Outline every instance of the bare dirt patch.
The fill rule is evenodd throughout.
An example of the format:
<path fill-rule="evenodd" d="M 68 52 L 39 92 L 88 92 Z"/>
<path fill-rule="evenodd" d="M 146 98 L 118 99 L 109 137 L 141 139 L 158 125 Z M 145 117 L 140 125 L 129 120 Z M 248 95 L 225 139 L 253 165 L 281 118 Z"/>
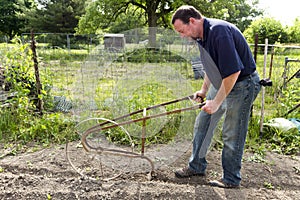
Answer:
<path fill-rule="evenodd" d="M 178 168 L 186 165 L 190 154 L 190 149 L 170 164 L 156 168 L 152 180 L 147 180 L 147 171 L 139 170 L 123 173 L 115 179 L 107 181 L 100 180 L 93 180 L 82 177 L 72 168 L 66 158 L 65 144 L 48 148 L 41 148 L 32 152 L 32 148 L 25 152 L 15 155 L 7 155 L 1 158 L 0 163 L 0 199 L 114 199 L 218 199 L 300 199 L 300 156 L 289 156 L 281 155 L 269 152 L 263 160 L 257 158 L 251 153 L 246 152 L 244 156 L 242 172 L 243 178 L 242 184 L 240 189 L 224 189 L 211 187 L 207 184 L 209 180 L 221 177 L 221 162 L 220 160 L 221 152 L 215 150 L 210 152 L 207 157 L 209 163 L 206 176 L 181 179 L 175 178 L 173 171 Z M 77 148 L 78 142 L 70 144 L 73 149 Z M 164 156 L 168 157 L 168 152 L 173 153 L 170 151 L 166 151 Z M 0 155 L 4 155 L 4 150 L 1 150 Z M 84 159 L 82 159 L 82 165 L 84 165 Z M 78 151 L 83 151 L 79 147 Z M 78 154 L 79 157 L 84 154 Z"/>

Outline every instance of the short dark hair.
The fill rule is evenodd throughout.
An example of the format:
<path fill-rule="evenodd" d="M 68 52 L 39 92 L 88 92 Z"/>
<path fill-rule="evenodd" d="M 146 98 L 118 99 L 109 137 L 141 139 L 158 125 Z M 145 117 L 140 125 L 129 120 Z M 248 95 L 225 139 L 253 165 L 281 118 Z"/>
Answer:
<path fill-rule="evenodd" d="M 179 7 L 175 12 L 172 17 L 172 19 L 171 21 L 173 25 L 177 19 L 181 20 L 184 24 L 188 24 L 189 23 L 189 19 L 192 17 L 196 19 L 201 19 L 202 17 L 201 13 L 196 9 L 192 6 L 186 5 L 182 5 L 184 6 Z"/>

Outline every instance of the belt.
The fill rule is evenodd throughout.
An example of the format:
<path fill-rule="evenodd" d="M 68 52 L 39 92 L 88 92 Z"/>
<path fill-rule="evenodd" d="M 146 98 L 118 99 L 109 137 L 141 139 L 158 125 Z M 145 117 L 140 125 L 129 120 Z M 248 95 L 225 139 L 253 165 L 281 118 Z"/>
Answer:
<path fill-rule="evenodd" d="M 239 82 L 244 80 L 252 76 L 253 74 L 254 76 L 257 72 L 255 70 L 254 72 L 248 75 L 243 76 L 238 78 L 236 82 Z"/>

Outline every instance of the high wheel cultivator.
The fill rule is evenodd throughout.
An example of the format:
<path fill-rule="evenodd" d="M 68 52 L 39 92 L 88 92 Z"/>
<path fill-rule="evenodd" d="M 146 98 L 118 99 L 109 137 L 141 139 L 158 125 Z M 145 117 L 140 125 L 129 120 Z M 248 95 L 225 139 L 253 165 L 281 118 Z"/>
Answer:
<path fill-rule="evenodd" d="M 82 177 L 95 180 L 102 180 L 106 181 L 114 179 L 128 172 L 147 172 L 148 179 L 151 179 L 155 168 L 155 163 L 151 157 L 151 151 L 147 152 L 147 156 L 145 151 L 146 147 L 145 142 L 146 140 L 147 120 L 182 112 L 199 109 L 206 104 L 204 102 L 195 104 L 194 102 L 192 106 L 154 114 L 148 115 L 149 110 L 154 109 L 186 100 L 192 101 L 193 95 L 192 95 L 152 106 L 129 113 L 111 120 L 104 118 L 90 118 L 83 121 L 77 125 L 81 139 L 81 143 L 76 146 L 72 145 L 69 143 L 66 144 L 66 153 L 67 159 L 74 170 L 82 176 Z M 130 134 L 123 126 L 138 122 L 142 124 L 141 135 L 141 146 L 138 150 L 135 150 L 135 145 Z M 130 141 L 131 145 L 119 145 L 108 141 L 107 136 L 110 132 L 110 130 L 115 128 L 119 129 L 119 132 L 123 132 L 125 137 Z M 143 116 L 139 118 L 135 118 L 133 117 L 138 114 Z M 130 117 L 130 120 L 125 121 L 123 120 Z M 180 144 L 176 147 L 180 149 Z"/>

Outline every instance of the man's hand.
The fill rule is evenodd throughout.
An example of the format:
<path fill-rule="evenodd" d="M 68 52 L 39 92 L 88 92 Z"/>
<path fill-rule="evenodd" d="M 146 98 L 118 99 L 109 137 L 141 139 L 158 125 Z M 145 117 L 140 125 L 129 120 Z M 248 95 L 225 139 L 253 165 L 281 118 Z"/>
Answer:
<path fill-rule="evenodd" d="M 203 105 L 202 110 L 208 113 L 208 114 L 212 114 L 214 113 L 219 109 L 220 105 L 214 102 L 214 100 L 206 100 L 206 102 L 204 106 Z"/>
<path fill-rule="evenodd" d="M 194 100 L 199 103 L 202 103 L 204 100 L 206 96 L 206 94 L 201 90 L 194 93 L 193 101 Z"/>
<path fill-rule="evenodd" d="M 240 71 L 230 75 L 222 80 L 222 83 L 220 88 L 219 88 L 217 93 L 214 99 L 212 100 L 206 101 L 206 102 L 205 106 L 201 107 L 203 108 L 201 109 L 209 114 L 212 114 L 216 112 L 218 110 L 222 103 L 230 92 L 235 84 L 238 77 L 240 73 Z"/>

